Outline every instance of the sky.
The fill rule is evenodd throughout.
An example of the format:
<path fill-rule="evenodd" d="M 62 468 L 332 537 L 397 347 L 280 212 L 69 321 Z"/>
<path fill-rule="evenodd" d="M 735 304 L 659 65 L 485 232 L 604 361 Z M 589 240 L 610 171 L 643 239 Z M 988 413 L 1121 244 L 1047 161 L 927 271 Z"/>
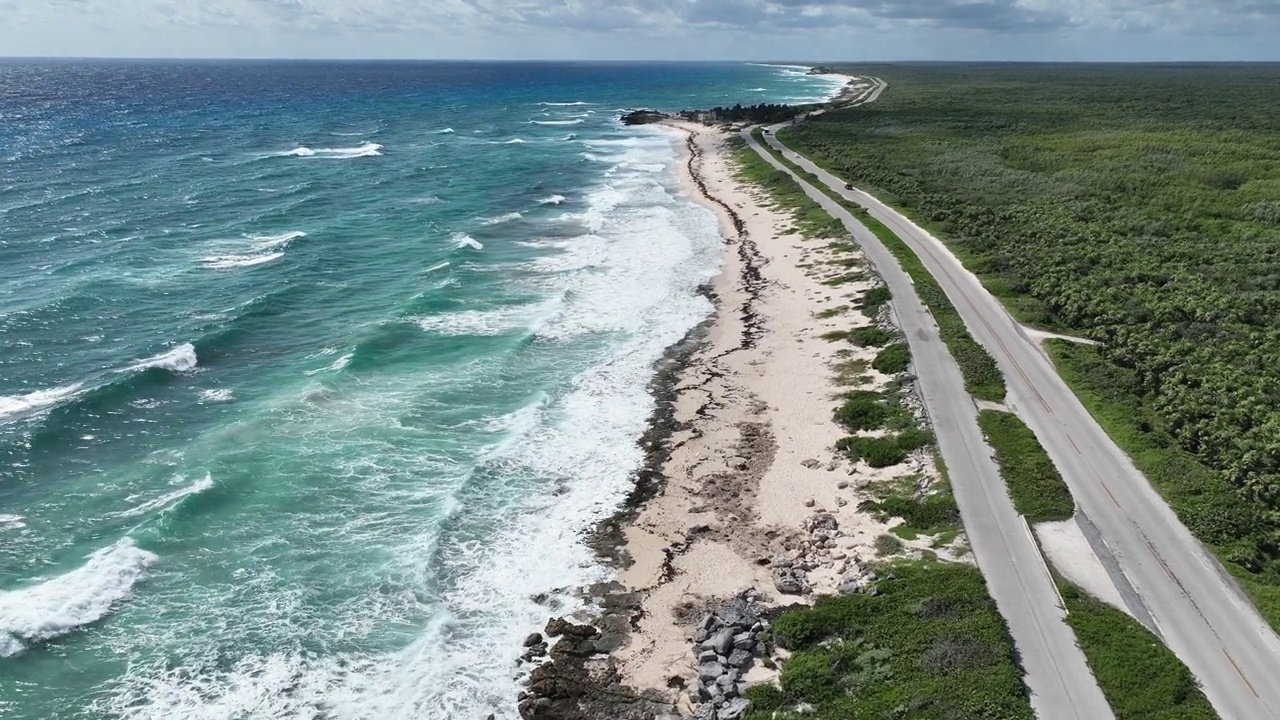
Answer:
<path fill-rule="evenodd" d="M 914 60 L 1150 61 L 1201 60 L 1280 60 L 1280 0 L 0 0 L 0 56 L 147 57 L 709 60 L 873 61 Z"/>

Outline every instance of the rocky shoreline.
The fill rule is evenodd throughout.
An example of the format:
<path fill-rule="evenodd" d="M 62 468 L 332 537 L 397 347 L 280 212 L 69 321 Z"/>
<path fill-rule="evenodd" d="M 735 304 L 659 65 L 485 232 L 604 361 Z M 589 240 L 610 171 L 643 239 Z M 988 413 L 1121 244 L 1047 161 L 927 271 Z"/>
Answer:
<path fill-rule="evenodd" d="M 925 453 L 896 468 L 875 469 L 836 449 L 847 432 L 835 422 L 833 410 L 848 387 L 835 378 L 857 372 L 856 385 L 899 391 L 914 412 L 909 375 L 884 375 L 868 367 L 878 349 L 830 341 L 851 327 L 893 324 L 885 307 L 875 317 L 845 312 L 879 282 L 846 241 L 807 240 L 796 233 L 793 219 L 754 190 L 736 182 L 721 132 L 693 124 L 665 121 L 687 135 L 681 175 L 689 193 L 719 215 L 725 247 L 722 272 L 704 292 L 717 306 L 714 314 L 667 354 L 651 387 L 656 403 L 649 430 L 641 440 L 647 457 L 628 502 L 592 534 L 589 544 L 619 578 L 581 591 L 586 612 L 571 618 L 551 617 L 543 631 L 528 638 L 523 662 L 528 689 L 519 696 L 519 714 L 526 720 L 738 720 L 750 710 L 744 694 L 753 684 L 774 682 L 787 652 L 772 635 L 772 620 L 787 609 L 831 593 L 876 592 L 875 567 L 884 560 L 884 544 L 903 554 L 926 552 L 930 539 L 882 541 L 894 521 L 862 510 L 877 483 L 926 483 L 934 470 Z"/>

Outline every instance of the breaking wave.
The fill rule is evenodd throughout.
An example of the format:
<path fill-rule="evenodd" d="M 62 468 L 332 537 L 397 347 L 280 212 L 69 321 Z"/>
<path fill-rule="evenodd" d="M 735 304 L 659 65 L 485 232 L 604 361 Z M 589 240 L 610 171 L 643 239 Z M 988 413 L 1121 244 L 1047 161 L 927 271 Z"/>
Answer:
<path fill-rule="evenodd" d="M 469 235 L 460 232 L 455 233 L 450 237 L 451 241 L 456 249 L 469 248 L 476 250 L 482 250 L 484 245 Z"/>
<path fill-rule="evenodd" d="M 306 157 L 344 159 L 377 156 L 382 155 L 383 146 L 377 143 L 367 142 L 357 147 L 349 148 L 322 148 L 314 149 L 303 146 L 291 150 L 272 154 L 277 157 Z"/>
<path fill-rule="evenodd" d="M 130 595 L 134 586 L 146 569 L 158 559 L 156 555 L 137 547 L 131 538 L 126 537 L 107 547 L 89 555 L 86 563 L 80 567 L 37 584 L 11 591 L 0 592 L 0 656 L 11 656 L 23 651 L 28 643 L 44 641 L 70 633 L 80 627 L 105 617 L 116 604 Z"/>
<path fill-rule="evenodd" d="M 187 486 L 178 489 L 119 513 L 118 517 L 135 517 L 147 514 L 156 510 L 165 511 L 173 507 L 184 498 L 200 493 L 213 487 L 214 483 L 211 474 L 206 474 L 205 477 Z M 178 477 L 179 481 L 186 479 Z"/>

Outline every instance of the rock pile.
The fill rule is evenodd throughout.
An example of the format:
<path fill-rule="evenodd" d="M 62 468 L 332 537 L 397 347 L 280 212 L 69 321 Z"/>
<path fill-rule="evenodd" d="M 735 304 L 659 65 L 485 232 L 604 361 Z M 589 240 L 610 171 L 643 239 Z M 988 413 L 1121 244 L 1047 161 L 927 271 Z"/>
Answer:
<path fill-rule="evenodd" d="M 805 520 L 803 539 L 787 554 L 776 556 L 770 562 L 775 588 L 781 593 L 793 595 L 809 594 L 812 590 L 808 572 L 821 568 L 830 568 L 840 580 L 838 584 L 842 592 L 859 592 L 852 587 L 867 588 L 875 581 L 869 567 L 864 568 L 859 562 L 857 551 L 850 547 L 842 547 L 836 541 L 847 536 L 840 528 L 836 517 L 823 511 Z"/>
<path fill-rule="evenodd" d="M 719 609 L 703 617 L 696 627 L 692 638 L 698 673 L 689 688 L 691 700 L 700 704 L 695 717 L 701 720 L 740 720 L 750 708 L 750 703 L 742 696 L 747 686 L 744 676 L 756 657 L 767 655 L 770 643 L 769 622 L 761 617 L 763 609 L 754 590 L 744 590 Z"/>

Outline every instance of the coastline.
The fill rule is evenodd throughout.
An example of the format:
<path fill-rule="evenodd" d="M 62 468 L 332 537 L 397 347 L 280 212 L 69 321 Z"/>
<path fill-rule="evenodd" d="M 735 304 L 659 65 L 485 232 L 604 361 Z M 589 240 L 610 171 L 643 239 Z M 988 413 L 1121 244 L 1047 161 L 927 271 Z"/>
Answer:
<path fill-rule="evenodd" d="M 536 667 L 521 701 L 521 716 L 544 718 L 641 718 L 694 716 L 700 702 L 724 704 L 748 684 L 773 680 L 777 665 L 764 659 L 777 651 L 761 642 L 752 650 L 758 659 L 739 663 L 728 697 L 707 698 L 693 644 L 709 613 L 735 601 L 763 620 L 788 606 L 810 603 L 815 596 L 861 586 L 881 559 L 875 542 L 901 521 L 879 519 L 859 509 L 876 483 L 936 472 L 927 451 L 896 467 L 873 469 L 836 451 L 836 443 L 848 434 L 833 418 L 840 395 L 851 387 L 837 383 L 838 366 L 858 364 L 863 389 L 884 389 L 895 379 L 867 367 L 879 349 L 832 341 L 822 335 L 890 321 L 887 312 L 871 319 L 852 309 L 879 280 L 873 275 L 833 285 L 832 279 L 865 262 L 859 251 L 836 253 L 828 239 L 805 239 L 796 232 L 790 211 L 775 207 L 763 191 L 738 181 L 723 130 L 667 119 L 661 125 L 682 138 L 679 178 L 688 196 L 716 213 L 725 242 L 721 270 L 706 291 L 715 304 L 714 314 L 668 354 L 653 385 L 658 407 L 642 443 L 649 458 L 626 505 L 594 534 L 593 548 L 617 572 L 616 582 L 586 590 L 595 623 L 559 636 L 549 661 Z M 931 550 L 930 538 L 899 542 L 901 555 Z M 528 661 L 537 662 L 551 640 L 538 637 Z"/>

